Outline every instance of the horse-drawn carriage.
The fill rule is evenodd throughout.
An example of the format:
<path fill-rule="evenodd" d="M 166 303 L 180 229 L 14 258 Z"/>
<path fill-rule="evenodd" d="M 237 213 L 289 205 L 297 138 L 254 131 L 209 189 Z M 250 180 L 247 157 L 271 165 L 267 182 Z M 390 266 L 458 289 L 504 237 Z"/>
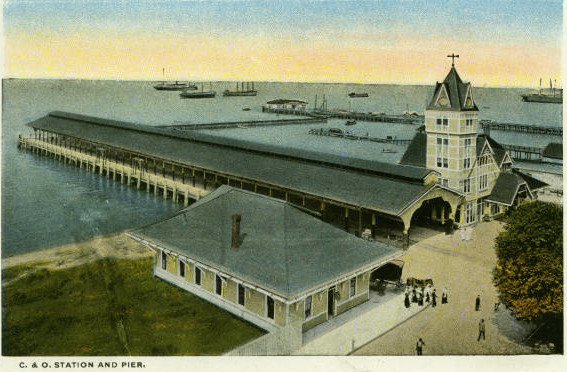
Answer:
<path fill-rule="evenodd" d="M 401 288 L 403 285 L 401 278 L 402 271 L 404 264 L 404 262 L 400 260 L 393 260 L 380 267 L 371 273 L 370 280 L 370 285 L 371 289 L 378 290 L 382 290 L 386 285 L 390 284 L 394 285 L 398 288 Z"/>

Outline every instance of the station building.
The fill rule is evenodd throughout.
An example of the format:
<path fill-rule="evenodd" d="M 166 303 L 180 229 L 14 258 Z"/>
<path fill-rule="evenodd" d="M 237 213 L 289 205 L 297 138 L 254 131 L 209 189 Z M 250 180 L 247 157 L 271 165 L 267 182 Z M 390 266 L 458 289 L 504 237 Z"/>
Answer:
<path fill-rule="evenodd" d="M 202 199 L 171 217 L 128 233 L 130 237 L 153 250 L 155 254 L 154 275 L 184 289 L 268 331 L 285 326 L 295 320 L 299 320 L 304 331 L 369 299 L 369 284 L 371 273 L 401 255 L 400 251 L 388 245 L 359 238 L 320 220 L 311 211 L 282 200 L 223 185 Z"/>

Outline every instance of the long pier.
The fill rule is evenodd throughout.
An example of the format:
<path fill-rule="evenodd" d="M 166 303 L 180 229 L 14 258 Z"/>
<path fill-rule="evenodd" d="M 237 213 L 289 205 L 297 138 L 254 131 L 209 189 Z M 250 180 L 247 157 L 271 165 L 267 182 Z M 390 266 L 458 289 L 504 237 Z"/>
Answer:
<path fill-rule="evenodd" d="M 481 120 L 480 123 L 481 127 L 485 130 L 487 128 L 490 130 L 508 131 L 515 132 L 527 133 L 536 134 L 542 134 L 562 136 L 563 135 L 563 131 L 562 127 L 541 126 L 533 125 L 522 124 L 506 123 L 502 123 L 489 120 Z"/>
<path fill-rule="evenodd" d="M 298 125 L 305 125 L 321 123 L 326 123 L 328 118 L 322 117 L 311 117 L 313 118 L 299 119 L 262 120 L 252 121 L 224 122 L 201 124 L 193 124 L 180 122 L 176 122 L 172 125 L 157 126 L 163 128 L 172 128 L 182 130 L 205 130 L 216 129 L 241 128 L 245 128 L 269 126 Z"/>
<path fill-rule="evenodd" d="M 26 150 L 92 171 L 129 185 L 135 185 L 138 189 L 143 188 L 148 192 L 152 192 L 156 195 L 162 195 L 164 199 L 170 198 L 175 202 L 183 202 L 184 206 L 188 206 L 190 199 L 197 200 L 206 195 L 211 191 L 195 186 L 193 169 L 193 184 L 185 184 L 185 175 L 180 179 L 173 174 L 173 177 L 169 176 L 165 170 L 165 163 L 159 174 L 154 160 L 154 172 L 147 171 L 147 161 L 140 157 L 132 157 L 131 153 L 127 162 L 123 156 L 121 162 L 117 156 L 113 159 L 109 157 L 105 148 L 88 148 L 69 144 L 69 148 L 39 139 L 19 137 L 18 142 L 19 148 Z"/>
<path fill-rule="evenodd" d="M 406 124 L 419 124 L 424 122 L 424 116 L 420 115 L 390 115 L 383 113 L 368 113 L 348 111 L 321 109 L 310 111 L 279 108 L 279 109 L 262 106 L 262 112 L 289 115 L 310 116 L 316 118 L 334 118 L 355 120 L 373 122 L 382 122 Z"/>
<path fill-rule="evenodd" d="M 507 150 L 512 158 L 518 160 L 542 161 L 542 156 L 543 150 L 542 148 L 514 145 L 509 145 L 503 144 L 502 146 Z"/>

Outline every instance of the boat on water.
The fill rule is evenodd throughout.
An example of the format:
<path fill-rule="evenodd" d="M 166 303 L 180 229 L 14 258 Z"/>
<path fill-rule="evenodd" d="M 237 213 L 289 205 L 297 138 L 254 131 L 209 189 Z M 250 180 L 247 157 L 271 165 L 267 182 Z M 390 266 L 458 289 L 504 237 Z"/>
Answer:
<path fill-rule="evenodd" d="M 248 111 L 252 110 L 248 107 L 244 108 L 243 107 L 242 111 Z"/>
<path fill-rule="evenodd" d="M 211 84 L 211 89 L 207 91 L 205 91 L 203 86 L 202 84 L 201 91 L 189 90 L 184 90 L 184 91 L 180 93 L 180 97 L 183 98 L 195 99 L 202 98 L 214 98 L 216 95 L 216 91 L 212 90 L 212 86 Z"/>
<path fill-rule="evenodd" d="M 163 69 L 164 80 L 160 83 L 153 86 L 155 90 L 170 91 L 195 90 L 199 89 L 196 85 L 186 82 L 181 82 L 177 81 L 173 82 L 166 82 L 165 79 L 165 69 Z"/>
<path fill-rule="evenodd" d="M 350 126 L 355 125 L 357 123 L 356 120 L 347 120 L 345 123 L 345 125 Z"/>
<path fill-rule="evenodd" d="M 246 89 L 244 85 L 245 83 L 243 81 L 240 85 L 237 82 L 236 91 L 225 90 L 223 93 L 223 96 L 231 97 L 234 96 L 256 96 L 257 92 L 254 88 L 254 82 L 246 82 L 246 87 Z"/>
<path fill-rule="evenodd" d="M 368 97 L 368 93 L 358 93 L 352 92 L 348 94 L 349 97 L 354 98 Z"/>
<path fill-rule="evenodd" d="M 554 87 L 552 82 L 550 78 L 550 87 L 548 90 L 542 89 L 541 84 L 541 78 L 540 81 L 540 87 L 538 93 L 525 94 L 521 95 L 523 102 L 546 103 L 556 103 L 561 104 L 563 100 L 562 101 L 563 90 L 558 88 Z"/>

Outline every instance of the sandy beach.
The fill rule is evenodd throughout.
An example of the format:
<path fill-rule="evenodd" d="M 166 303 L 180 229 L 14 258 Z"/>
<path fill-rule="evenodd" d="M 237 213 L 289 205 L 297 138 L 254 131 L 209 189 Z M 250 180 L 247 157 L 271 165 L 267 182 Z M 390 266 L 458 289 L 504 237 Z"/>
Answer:
<path fill-rule="evenodd" d="M 67 244 L 47 249 L 14 256 L 2 259 L 2 269 L 6 269 L 12 267 L 20 265 L 30 265 L 30 270 L 24 271 L 22 275 L 26 275 L 28 272 L 43 268 L 52 269 L 66 269 L 98 260 L 102 258 L 110 257 L 119 258 L 129 258 L 133 259 L 153 256 L 152 252 L 140 244 L 127 237 L 124 232 L 98 237 L 86 241 Z"/>

